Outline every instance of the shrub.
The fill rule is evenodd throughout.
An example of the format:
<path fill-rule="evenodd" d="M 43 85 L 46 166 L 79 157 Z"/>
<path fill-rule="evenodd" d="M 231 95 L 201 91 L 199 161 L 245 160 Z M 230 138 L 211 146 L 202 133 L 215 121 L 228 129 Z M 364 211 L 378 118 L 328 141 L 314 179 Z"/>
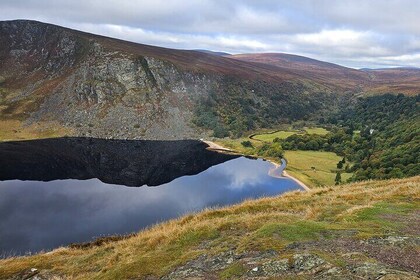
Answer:
<path fill-rule="evenodd" d="M 248 140 L 246 141 L 242 141 L 241 144 L 242 146 L 248 148 L 252 148 L 253 147 L 252 143 Z"/>

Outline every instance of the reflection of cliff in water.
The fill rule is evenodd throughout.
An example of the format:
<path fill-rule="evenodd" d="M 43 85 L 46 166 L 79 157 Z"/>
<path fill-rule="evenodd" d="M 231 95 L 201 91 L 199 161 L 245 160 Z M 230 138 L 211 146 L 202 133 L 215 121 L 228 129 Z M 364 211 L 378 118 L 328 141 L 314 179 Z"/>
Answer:
<path fill-rule="evenodd" d="M 45 181 L 60 179 L 84 179 L 97 178 L 106 183 L 130 186 L 140 186 L 145 185 L 154 186 L 163 184 L 185 175 L 193 175 L 201 172 L 214 165 L 227 161 L 236 157 L 206 150 L 207 145 L 199 141 L 190 140 L 172 141 L 113 140 L 86 138 L 54 138 L 49 139 L 9 142 L 0 143 L 0 180 L 9 180 L 13 179 Z"/>

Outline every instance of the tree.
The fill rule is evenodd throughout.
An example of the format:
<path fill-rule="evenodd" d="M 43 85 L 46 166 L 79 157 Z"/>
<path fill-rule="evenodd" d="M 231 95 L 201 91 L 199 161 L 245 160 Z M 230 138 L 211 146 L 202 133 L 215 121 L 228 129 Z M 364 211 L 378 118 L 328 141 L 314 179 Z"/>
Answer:
<path fill-rule="evenodd" d="M 219 138 L 223 138 L 229 136 L 229 132 L 221 125 L 217 125 L 213 130 L 213 136 Z"/>
<path fill-rule="evenodd" d="M 335 181 L 335 185 L 339 185 L 341 182 L 341 173 L 339 172 L 336 173 Z"/>
<path fill-rule="evenodd" d="M 343 167 L 343 162 L 341 161 L 340 160 L 337 164 L 337 168 L 340 169 L 344 168 Z"/>

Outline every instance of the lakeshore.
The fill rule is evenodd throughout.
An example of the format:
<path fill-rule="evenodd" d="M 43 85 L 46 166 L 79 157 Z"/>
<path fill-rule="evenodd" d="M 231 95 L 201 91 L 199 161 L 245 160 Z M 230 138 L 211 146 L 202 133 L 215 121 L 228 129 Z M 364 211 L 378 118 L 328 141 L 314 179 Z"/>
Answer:
<path fill-rule="evenodd" d="M 275 167 L 269 171 L 269 175 L 274 177 L 283 178 L 288 178 L 294 181 L 305 190 L 307 191 L 311 190 L 308 186 L 298 179 L 294 177 L 287 173 L 287 171 L 285 170 L 287 166 L 287 162 L 283 159 L 281 159 L 282 163 L 281 165 L 273 160 L 271 159 L 264 159 L 272 163 Z M 228 153 L 233 154 L 241 154 L 241 153 L 228 148 L 221 145 L 208 140 L 203 140 L 201 141 L 208 145 L 207 149 L 210 150 L 218 152 Z M 276 174 L 276 170 L 281 169 L 280 174 Z"/>

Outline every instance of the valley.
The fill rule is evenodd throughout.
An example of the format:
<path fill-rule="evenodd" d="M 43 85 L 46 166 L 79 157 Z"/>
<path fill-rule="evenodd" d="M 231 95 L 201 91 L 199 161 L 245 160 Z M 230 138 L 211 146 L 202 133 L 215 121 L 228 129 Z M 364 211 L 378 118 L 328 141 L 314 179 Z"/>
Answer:
<path fill-rule="evenodd" d="M 420 69 L 412 67 L 357 69 L 288 53 L 230 53 L 220 51 L 173 49 L 136 43 L 93 34 L 32 20 L 0 20 L 0 188 L 0 279 L 28 280 L 95 279 L 419 279 L 420 233 Z M 286 170 L 278 165 L 287 162 Z"/>

